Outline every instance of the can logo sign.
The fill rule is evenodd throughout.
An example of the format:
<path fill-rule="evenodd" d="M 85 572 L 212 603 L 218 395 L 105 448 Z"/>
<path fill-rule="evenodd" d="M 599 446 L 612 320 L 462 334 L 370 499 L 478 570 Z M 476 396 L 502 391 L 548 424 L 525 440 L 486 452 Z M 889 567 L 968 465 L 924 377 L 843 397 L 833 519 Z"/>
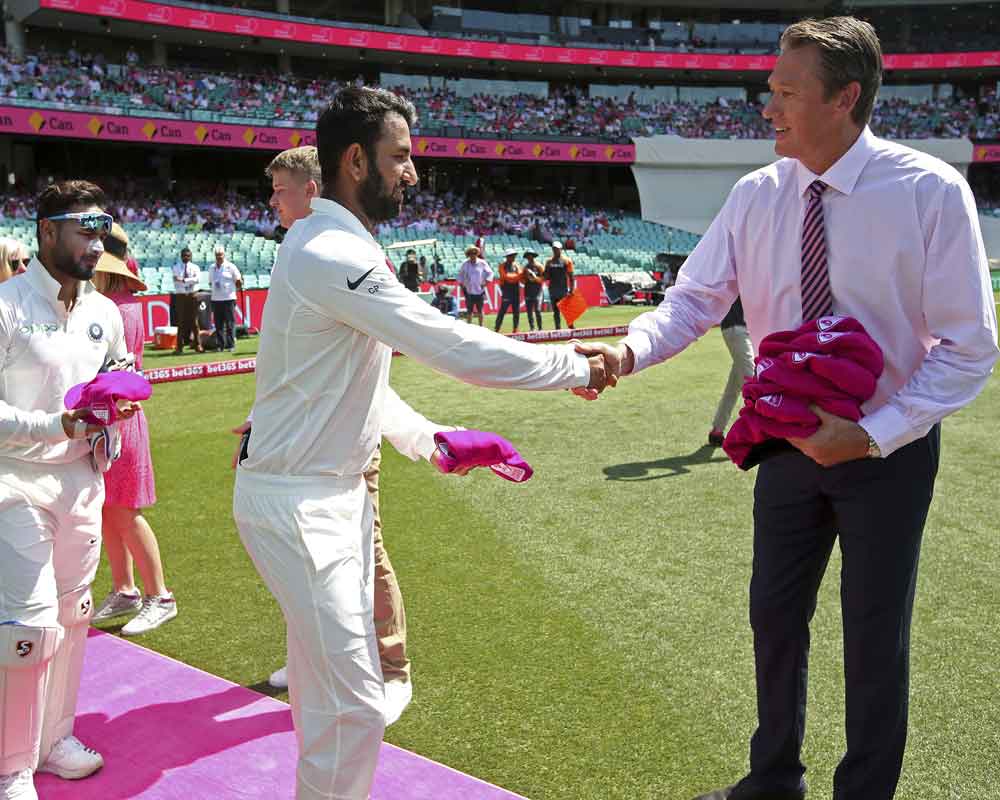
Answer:
<path fill-rule="evenodd" d="M 18 657 L 23 658 L 27 657 L 32 652 L 33 646 L 33 642 L 26 640 L 19 640 L 15 646 L 15 651 Z"/>

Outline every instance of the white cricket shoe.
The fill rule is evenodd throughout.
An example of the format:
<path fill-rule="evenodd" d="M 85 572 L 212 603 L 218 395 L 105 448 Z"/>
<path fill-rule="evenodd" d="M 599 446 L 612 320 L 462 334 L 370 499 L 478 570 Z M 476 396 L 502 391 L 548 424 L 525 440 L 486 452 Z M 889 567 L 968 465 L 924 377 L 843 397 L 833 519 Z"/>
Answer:
<path fill-rule="evenodd" d="M 37 771 L 51 773 L 63 779 L 72 780 L 80 779 L 88 776 L 102 767 L 104 763 L 103 757 L 96 751 L 86 746 L 76 736 L 68 735 L 55 743 L 45 763 L 40 766 Z"/>
<path fill-rule="evenodd" d="M 398 720 L 412 699 L 412 683 L 408 681 L 395 681 L 386 682 L 384 686 L 385 707 L 384 714 L 386 728 Z"/>
<path fill-rule="evenodd" d="M 32 770 L 25 769 L 15 773 L 0 775 L 0 800 L 38 800 L 38 796 L 34 787 Z"/>
<path fill-rule="evenodd" d="M 132 594 L 115 591 L 110 591 L 98 607 L 92 618 L 92 623 L 100 622 L 135 613 L 142 608 L 142 598 L 138 591 Z"/>
<path fill-rule="evenodd" d="M 268 679 L 268 684 L 274 688 L 279 689 L 288 689 L 288 683 L 287 666 L 284 666 L 271 674 Z"/>
<path fill-rule="evenodd" d="M 163 624 L 176 617 L 178 613 L 176 601 L 172 595 L 163 597 L 147 596 L 143 598 L 141 610 L 135 617 L 123 626 L 120 632 L 124 636 L 131 636 L 146 633 L 159 627 Z"/>

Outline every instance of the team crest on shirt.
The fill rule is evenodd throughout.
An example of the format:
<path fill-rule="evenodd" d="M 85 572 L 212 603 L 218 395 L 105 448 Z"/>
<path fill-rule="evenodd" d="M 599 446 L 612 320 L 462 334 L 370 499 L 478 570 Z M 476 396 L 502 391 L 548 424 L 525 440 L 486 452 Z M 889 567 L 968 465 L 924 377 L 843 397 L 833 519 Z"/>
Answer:
<path fill-rule="evenodd" d="M 23 658 L 27 657 L 33 651 L 33 642 L 26 640 L 20 640 L 16 642 L 15 651 L 18 657 Z"/>
<path fill-rule="evenodd" d="M 104 334 L 102 326 L 95 322 L 88 325 L 87 334 L 91 341 L 97 343 L 102 341 Z"/>

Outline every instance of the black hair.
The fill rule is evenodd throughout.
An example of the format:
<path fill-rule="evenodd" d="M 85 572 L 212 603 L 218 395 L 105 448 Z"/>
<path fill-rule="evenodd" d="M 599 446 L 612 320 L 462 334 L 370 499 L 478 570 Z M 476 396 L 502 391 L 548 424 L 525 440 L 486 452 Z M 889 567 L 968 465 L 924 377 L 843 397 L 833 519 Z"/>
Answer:
<path fill-rule="evenodd" d="M 36 220 L 40 220 L 65 213 L 82 206 L 97 206 L 103 209 L 106 204 L 106 196 L 102 188 L 93 183 L 83 180 L 69 180 L 50 184 L 40 193 L 36 202 Z M 41 240 L 40 231 L 36 230 L 36 239 Z"/>
<path fill-rule="evenodd" d="M 411 129 L 416 122 L 416 110 L 411 102 L 387 90 L 367 87 L 350 87 L 340 90 L 318 120 L 316 130 L 317 149 L 324 187 L 332 187 L 338 173 L 342 154 L 354 143 L 361 145 L 370 161 L 374 161 L 376 143 L 381 136 L 386 116 L 393 113 L 399 114 Z"/>

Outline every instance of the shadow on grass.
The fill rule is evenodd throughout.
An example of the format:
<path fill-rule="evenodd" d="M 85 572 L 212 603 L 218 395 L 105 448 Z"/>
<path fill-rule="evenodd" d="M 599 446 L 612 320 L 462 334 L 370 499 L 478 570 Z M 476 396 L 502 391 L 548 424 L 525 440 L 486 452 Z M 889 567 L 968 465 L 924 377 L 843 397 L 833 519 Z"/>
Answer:
<path fill-rule="evenodd" d="M 687 474 L 691 472 L 690 467 L 698 465 L 725 462 L 729 460 L 723 455 L 713 457 L 718 448 L 706 444 L 688 454 L 646 462 L 635 462 L 605 467 L 603 471 L 609 481 L 647 481 Z"/>

